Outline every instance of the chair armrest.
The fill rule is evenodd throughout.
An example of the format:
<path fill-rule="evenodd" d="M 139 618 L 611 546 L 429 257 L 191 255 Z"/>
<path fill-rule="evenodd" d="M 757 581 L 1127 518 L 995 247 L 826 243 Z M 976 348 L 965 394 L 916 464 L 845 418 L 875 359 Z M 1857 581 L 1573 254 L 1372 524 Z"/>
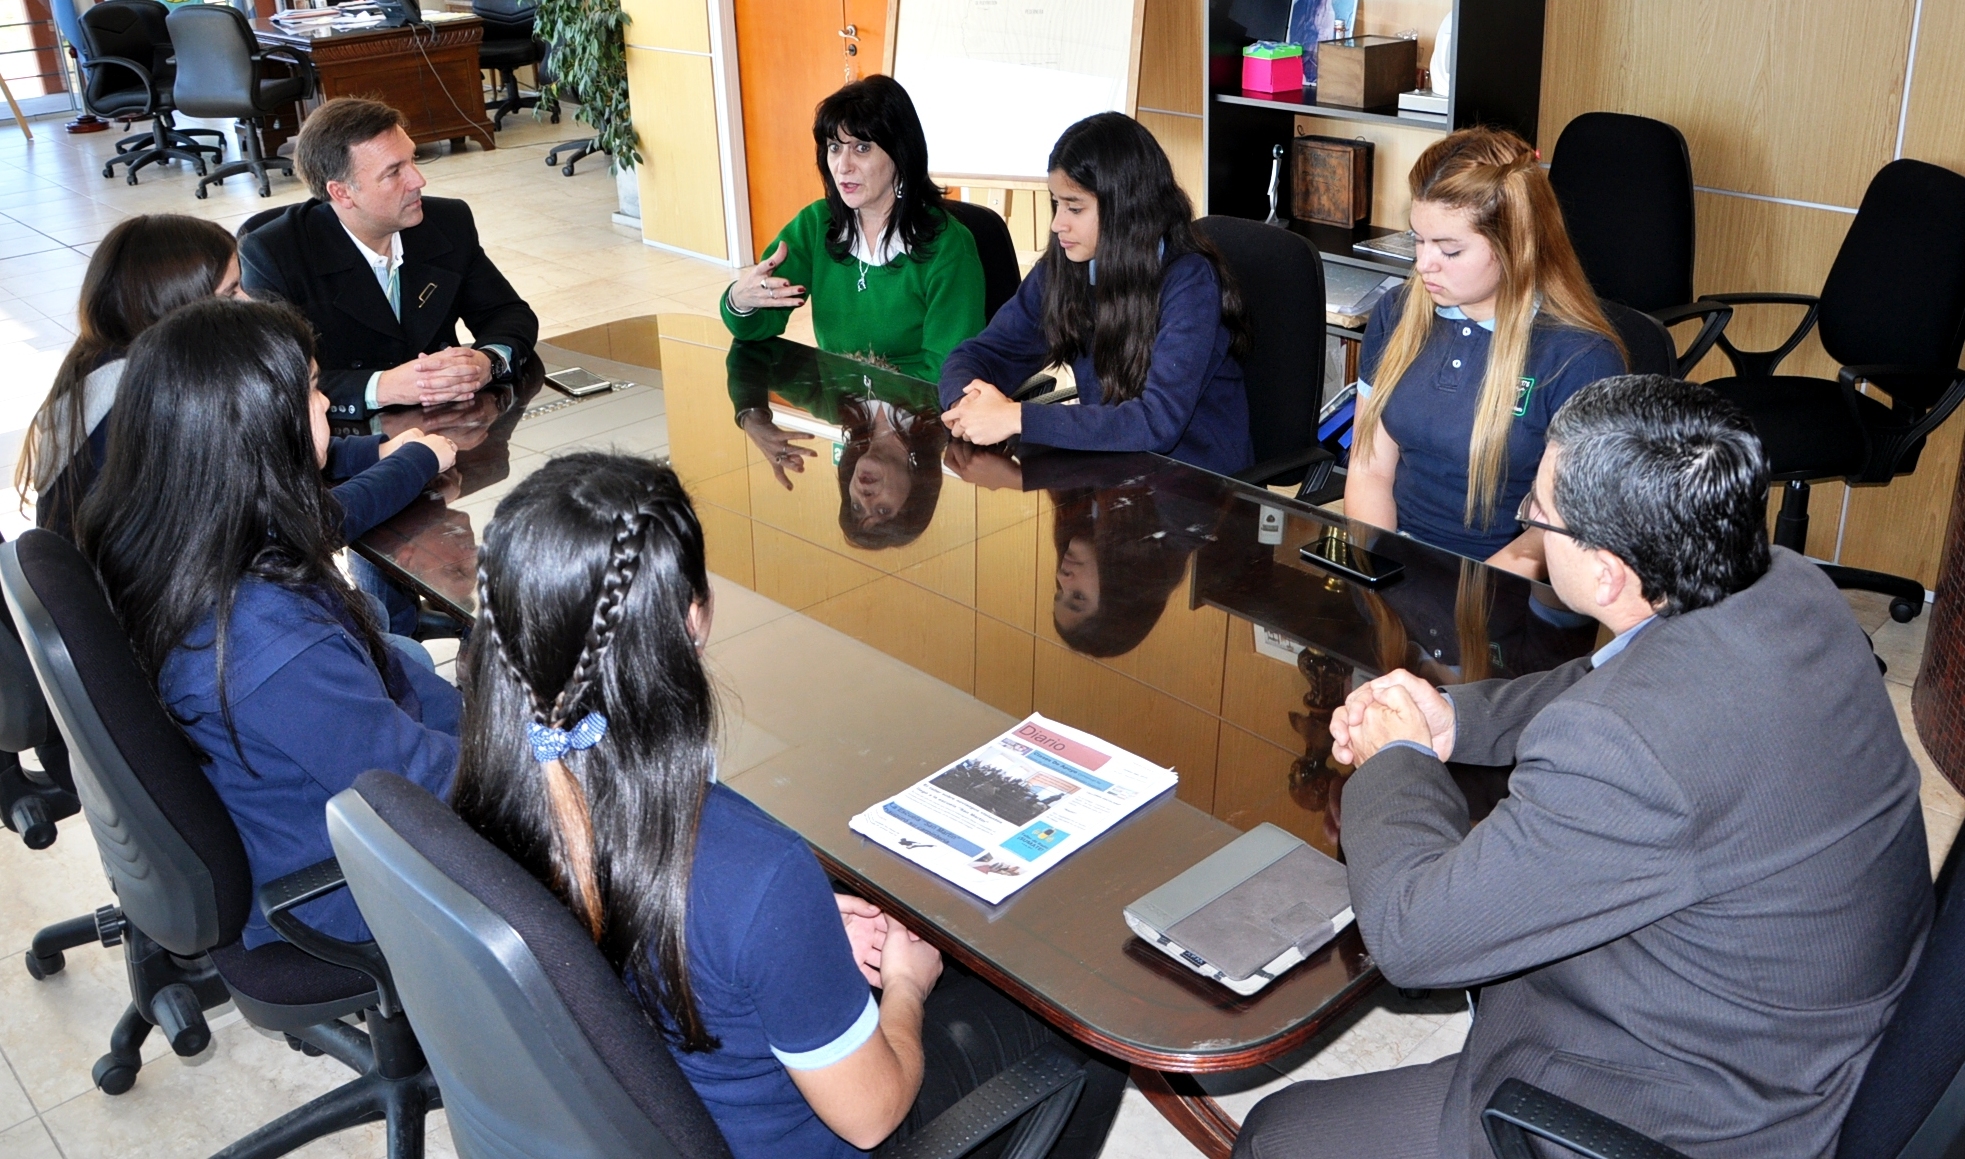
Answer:
<path fill-rule="evenodd" d="M 1667 328 L 1697 318 L 1704 318 L 1702 326 L 1683 352 L 1674 352 L 1674 376 L 1683 378 L 1705 358 L 1731 321 L 1734 311 L 1731 305 L 1709 298 L 1651 312 L 1651 316 Z"/>
<path fill-rule="evenodd" d="M 1531 1135 L 1589 1159 L 1689 1159 L 1685 1155 L 1608 1118 L 1517 1079 L 1503 1081 L 1482 1112 L 1483 1128 L 1496 1159 L 1534 1159 L 1527 1140 Z"/>
<path fill-rule="evenodd" d="M 1298 483 L 1298 499 L 1316 491 L 1327 483 L 1335 467 L 1335 456 L 1322 445 L 1314 445 L 1300 451 L 1262 462 L 1232 476 L 1239 481 L 1262 487 L 1280 483 Z"/>
<path fill-rule="evenodd" d="M 1019 400 L 1025 402 L 1037 405 L 1048 405 L 1068 402 L 1078 398 L 1079 394 L 1076 386 L 1067 386 L 1057 388 L 1036 396 Z"/>
<path fill-rule="evenodd" d="M 1897 399 L 1904 386 L 1923 386 L 1931 398 L 1940 397 L 1960 372 L 1953 368 L 1888 364 L 1860 364 L 1841 367 L 1839 374 L 1840 383 L 1851 390 L 1863 382 L 1869 382 L 1890 394 L 1893 402 L 1900 404 Z"/>
<path fill-rule="evenodd" d="M 334 938 L 307 925 L 291 912 L 294 908 L 325 896 L 347 885 L 336 860 L 332 857 L 261 886 L 254 897 L 271 927 L 285 940 L 318 959 L 368 975 L 376 984 L 382 1016 L 391 1018 L 400 1010 L 386 960 L 374 941 L 356 943 Z"/>
<path fill-rule="evenodd" d="M 1081 1094 L 1085 1077 L 1084 1065 L 1053 1044 L 1047 1044 L 981 1085 L 885 1155 L 887 1159 L 959 1159 L 1033 1108 L 1040 1108 L 1030 1122 L 1013 1137 L 1002 1159 L 1039 1159 L 1050 1151 Z"/>
<path fill-rule="evenodd" d="M 1771 350 L 1745 351 L 1734 346 L 1721 332 L 1715 335 L 1717 344 L 1730 361 L 1737 375 L 1748 377 L 1771 377 L 1779 365 L 1804 339 L 1816 323 L 1820 305 L 1818 296 L 1780 292 L 1740 292 L 1701 295 L 1702 299 L 1733 306 L 1763 304 L 1806 306 L 1805 314 L 1794 330 L 1781 345 Z"/>
<path fill-rule="evenodd" d="M 90 69 L 106 65 L 114 65 L 128 69 L 136 73 L 142 80 L 146 87 L 154 89 L 153 74 L 148 67 L 128 58 L 113 56 L 95 56 L 81 63 L 83 68 Z"/>
<path fill-rule="evenodd" d="M 1057 383 L 1055 376 L 1041 372 L 1032 376 L 1020 385 L 1008 396 L 1012 402 L 1040 401 L 1040 396 L 1046 396 L 1055 390 Z M 1074 389 L 1069 397 L 1077 397 Z M 1054 401 L 1046 397 L 1042 401 Z"/>

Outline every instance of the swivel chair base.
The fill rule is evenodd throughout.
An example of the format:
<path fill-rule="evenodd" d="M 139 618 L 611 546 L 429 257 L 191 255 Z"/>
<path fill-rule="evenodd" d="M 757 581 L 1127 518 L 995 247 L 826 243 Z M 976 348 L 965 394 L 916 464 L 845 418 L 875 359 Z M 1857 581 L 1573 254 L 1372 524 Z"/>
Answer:
<path fill-rule="evenodd" d="M 102 169 L 104 178 L 113 177 L 115 165 L 127 164 L 126 179 L 128 184 L 137 185 L 137 171 L 149 164 L 169 160 L 189 161 L 201 177 L 208 173 L 204 154 L 208 151 L 222 159 L 224 151 L 222 145 L 208 145 L 200 143 L 183 131 L 177 130 L 164 114 L 154 118 L 150 145 L 146 148 L 134 148 L 111 157 Z M 215 132 L 210 129 L 197 132 Z"/>
<path fill-rule="evenodd" d="M 364 1123 L 385 1120 L 388 1159 L 418 1159 L 423 1153 L 426 1112 L 442 1107 L 440 1092 L 404 1015 L 385 1018 L 372 1009 L 366 1013 L 366 1033 L 337 1020 L 287 1033 L 289 1045 L 309 1055 L 328 1054 L 357 1072 L 358 1077 L 263 1126 L 215 1154 L 212 1159 L 274 1159 L 315 1140 Z"/>
<path fill-rule="evenodd" d="M 485 109 L 491 113 L 495 132 L 502 131 L 502 122 L 505 116 L 524 109 L 537 107 L 541 98 L 536 94 L 522 96 L 515 70 L 498 69 L 505 95 L 499 100 L 485 102 Z M 559 123 L 560 113 L 555 105 L 550 111 L 550 123 Z"/>
<path fill-rule="evenodd" d="M 223 182 L 228 177 L 249 173 L 257 179 L 259 196 L 268 198 L 271 193 L 268 170 L 276 168 L 289 177 L 294 176 L 294 164 L 291 158 L 279 156 L 266 158 L 261 147 L 258 123 L 241 122 L 239 136 L 245 156 L 239 160 L 224 164 L 202 176 L 195 191 L 196 198 L 207 199 L 209 185 Z"/>
<path fill-rule="evenodd" d="M 14 753 L 0 753 L 0 823 L 18 834 L 29 849 L 38 850 L 50 847 L 57 837 L 56 822 L 79 811 L 79 801 L 74 793 L 43 772 L 31 771 L 22 767 Z"/>
<path fill-rule="evenodd" d="M 1889 598 L 1889 614 L 1897 623 L 1910 623 L 1924 610 L 1925 588 L 1915 580 L 1873 571 L 1833 564 L 1819 564 L 1823 571 L 1839 589 L 1871 591 Z M 1807 510 L 1810 490 L 1809 483 L 1797 480 L 1786 481 L 1781 508 L 1776 518 L 1774 544 L 1805 554 L 1809 518 Z"/>
<path fill-rule="evenodd" d="M 572 155 L 561 168 L 562 175 L 570 177 L 575 175 L 575 168 L 580 160 L 599 151 L 593 138 L 587 138 L 563 142 L 554 146 L 547 154 L 545 160 L 548 166 L 560 165 L 560 154 L 571 149 Z"/>

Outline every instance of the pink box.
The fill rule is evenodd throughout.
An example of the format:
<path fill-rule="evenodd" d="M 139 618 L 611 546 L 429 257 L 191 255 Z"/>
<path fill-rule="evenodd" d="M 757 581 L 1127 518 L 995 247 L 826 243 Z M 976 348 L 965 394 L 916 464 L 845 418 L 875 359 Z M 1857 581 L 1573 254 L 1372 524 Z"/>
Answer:
<path fill-rule="evenodd" d="M 1296 55 L 1272 59 L 1250 56 L 1243 56 L 1241 86 L 1243 90 L 1273 93 L 1301 91 L 1304 79 L 1303 56 Z"/>

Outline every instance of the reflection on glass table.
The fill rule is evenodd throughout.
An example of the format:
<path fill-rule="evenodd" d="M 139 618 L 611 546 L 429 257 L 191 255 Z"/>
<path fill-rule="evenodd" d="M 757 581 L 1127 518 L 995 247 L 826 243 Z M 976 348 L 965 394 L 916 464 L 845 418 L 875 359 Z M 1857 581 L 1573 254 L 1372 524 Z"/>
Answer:
<path fill-rule="evenodd" d="M 1445 683 L 1532 672 L 1590 652 L 1595 629 L 1573 626 L 1543 586 L 1159 456 L 1062 453 L 1025 445 L 1012 456 L 949 442 L 935 415 L 934 385 L 783 340 L 736 346 L 715 319 L 661 317 L 644 343 L 662 383 L 542 416 L 501 411 L 478 451 L 504 437 L 512 476 L 543 463 L 546 428 L 579 426 L 587 445 L 605 445 L 664 415 L 671 461 L 696 501 L 713 573 L 790 611 L 711 655 L 733 667 L 731 702 L 746 727 L 771 739 L 726 764 L 727 783 L 803 835 L 834 874 L 922 929 L 938 946 L 1064 1031 L 1132 1063 L 1143 1091 L 1205 1153 L 1226 1155 L 1235 1127 L 1190 1076 L 1251 1066 L 1293 1051 L 1371 990 L 1379 979 L 1354 929 L 1250 999 L 1187 972 L 1132 937 L 1121 908 L 1265 820 L 1337 855 L 1345 768 L 1330 759 L 1328 715 L 1359 680 L 1402 665 Z M 1177 793 L 1143 809 L 1000 905 L 990 906 L 849 831 L 849 817 L 924 777 L 1034 710 L 1178 771 Z M 505 484 L 469 485 L 372 533 L 362 549 L 396 561 L 399 574 L 468 614 L 477 535 Z M 1333 533 L 1403 564 L 1404 578 L 1373 592 L 1302 562 L 1300 547 Z M 1505 791 L 1506 770 L 1456 769 L 1477 816 Z"/>

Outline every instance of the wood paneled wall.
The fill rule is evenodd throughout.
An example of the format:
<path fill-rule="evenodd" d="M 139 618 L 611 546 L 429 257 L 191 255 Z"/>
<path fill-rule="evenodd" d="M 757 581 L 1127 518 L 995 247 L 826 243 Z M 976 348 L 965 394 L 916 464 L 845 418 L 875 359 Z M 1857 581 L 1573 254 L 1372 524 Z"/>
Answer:
<path fill-rule="evenodd" d="M 1876 170 L 1897 156 L 1915 157 L 1965 172 L 1965 5 L 1943 1 L 1873 0 L 1858 7 L 1822 0 L 1548 0 L 1540 136 L 1547 149 L 1574 115 L 1595 109 L 1634 113 L 1672 122 L 1687 136 L 1697 186 L 1698 246 L 1696 288 L 1699 293 L 1752 290 L 1818 293 L 1866 187 Z M 1915 473 L 1882 487 L 1816 486 L 1811 504 L 1811 555 L 1913 577 L 1932 587 L 1965 421 L 1955 417 L 1931 439 Z M 1747 345 L 1772 346 L 1798 318 L 1794 309 L 1747 307 L 1732 326 Z M 1812 336 L 1784 365 L 1790 373 L 1834 375 L 1836 367 Z M 1701 378 L 1726 374 L 1723 358 L 1714 354 L 1693 374 Z"/>
<path fill-rule="evenodd" d="M 642 209 L 644 238 L 656 244 L 721 261 L 730 260 L 724 182 L 724 144 L 718 121 L 718 84 L 712 52 L 711 14 L 706 0 L 623 0 L 629 20 L 625 35 L 631 113 L 643 160 L 636 173 Z"/>
<path fill-rule="evenodd" d="M 1206 156 L 1203 112 L 1205 99 L 1203 34 L 1205 0 L 1146 0 L 1143 14 L 1137 118 L 1149 129 L 1167 152 L 1177 180 L 1193 201 L 1198 214 L 1204 211 Z"/>

